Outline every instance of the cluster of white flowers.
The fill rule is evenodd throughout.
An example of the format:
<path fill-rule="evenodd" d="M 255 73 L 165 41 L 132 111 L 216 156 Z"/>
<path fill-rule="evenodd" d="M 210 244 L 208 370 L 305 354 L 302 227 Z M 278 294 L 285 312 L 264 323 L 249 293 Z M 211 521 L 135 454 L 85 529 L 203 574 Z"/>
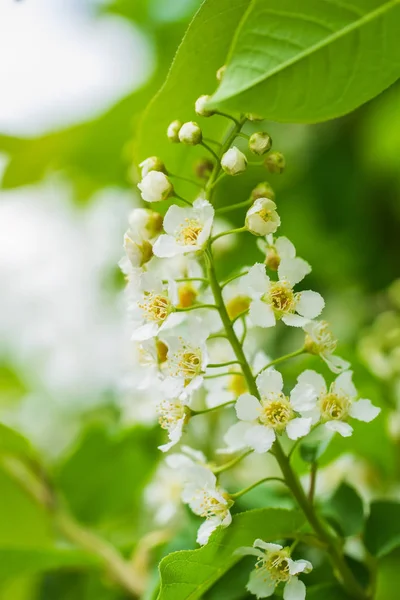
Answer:
<path fill-rule="evenodd" d="M 242 228 L 231 231 L 256 235 L 265 259 L 243 270 L 222 284 L 217 278 L 213 262 L 213 241 L 231 232 L 216 232 L 214 224 L 216 211 L 212 204 L 212 191 L 220 177 L 239 175 L 247 169 L 246 154 L 234 145 L 235 137 L 231 131 L 217 161 L 215 151 L 211 172 L 202 192 L 191 202 L 175 194 L 170 175 L 161 159 L 152 157 L 142 161 L 142 179 L 138 186 L 144 201 L 153 203 L 176 197 L 177 203 L 170 206 L 163 218 L 152 210 L 136 209 L 132 212 L 124 246 L 127 255 L 121 264 L 128 280 L 127 297 L 139 369 L 138 386 L 143 394 L 156 383 L 160 400 L 155 411 L 168 439 L 160 448 L 164 452 L 179 443 L 191 419 L 205 411 L 216 410 L 227 404 L 235 407 L 237 419 L 225 432 L 226 447 L 218 452 L 270 452 L 281 436 L 297 441 L 318 427 L 347 436 L 353 432 L 348 419 L 371 421 L 380 411 L 366 399 L 358 400 L 348 363 L 335 355 L 336 343 L 325 321 L 315 321 L 324 308 L 324 300 L 318 292 L 295 288 L 311 271 L 310 265 L 296 254 L 295 246 L 285 237 L 275 235 L 281 224 L 274 193 L 268 183 L 261 183 L 252 191 L 248 202 L 238 197 L 238 205 L 246 208 Z M 231 524 L 230 509 L 235 498 L 219 486 L 217 472 L 199 452 L 185 448 L 183 452 L 169 455 L 162 476 L 163 482 L 169 469 L 180 475 L 172 477 L 174 493 L 165 492 L 169 505 L 161 515 L 170 514 L 179 488 L 182 501 L 205 520 L 198 531 L 198 543 L 205 544 L 214 529 Z M 295 386 L 287 396 L 281 373 L 270 365 L 290 357 L 281 357 L 272 361 L 263 354 L 246 348 L 246 335 L 251 328 L 272 328 L 279 322 L 304 330 L 304 345 L 297 353 L 318 354 L 338 378 L 328 387 L 319 373 L 308 370 L 301 374 Z M 297 579 L 297 574 L 312 569 L 308 561 L 292 561 L 289 550 L 257 539 L 253 548 L 244 550 L 258 557 L 256 569 L 251 575 L 248 589 L 260 598 L 270 596 L 279 582 L 285 582 L 284 599 L 304 598 L 304 584 Z M 173 121 L 166 132 L 171 142 L 205 146 L 201 128 L 196 122 Z M 269 134 L 262 132 L 250 136 L 248 149 L 257 155 L 269 152 L 272 144 Z M 230 347 L 226 361 L 212 362 L 212 345 L 215 337 L 223 337 Z M 203 96 L 197 100 L 195 110 L 199 116 L 208 117 L 219 113 L 208 107 L 209 97 Z M 264 164 L 270 171 L 281 172 L 285 163 L 281 154 L 276 152 Z M 199 390 L 203 392 L 204 410 L 198 410 Z M 238 134 L 245 121 L 244 117 L 234 129 Z"/>

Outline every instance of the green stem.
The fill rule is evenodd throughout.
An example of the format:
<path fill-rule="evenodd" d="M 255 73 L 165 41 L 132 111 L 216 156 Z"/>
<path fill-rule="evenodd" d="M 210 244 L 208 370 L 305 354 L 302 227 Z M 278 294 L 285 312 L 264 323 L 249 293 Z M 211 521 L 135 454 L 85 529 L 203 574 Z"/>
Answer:
<path fill-rule="evenodd" d="M 229 376 L 238 375 L 243 376 L 243 373 L 238 371 L 229 371 L 227 372 L 210 375 L 205 375 L 204 379 L 210 379 L 217 378 L 225 376 Z"/>
<path fill-rule="evenodd" d="M 240 124 L 238 120 L 234 117 L 233 116 L 223 112 L 219 111 L 215 111 L 214 115 L 215 114 L 221 116 L 222 116 L 231 120 L 235 123 L 236 126 L 239 126 Z"/>
<path fill-rule="evenodd" d="M 232 499 L 236 500 L 256 487 L 265 482 L 277 481 L 286 485 L 287 485 L 285 480 L 281 478 L 277 477 L 268 477 L 260 480 L 247 487 L 240 491 L 230 495 Z"/>
<path fill-rule="evenodd" d="M 273 360 L 262 368 L 256 375 L 256 377 L 261 374 L 264 370 L 270 367 L 280 363 L 286 360 L 299 356 L 305 352 L 305 351 L 304 347 L 301 348 L 291 353 L 282 356 L 278 358 Z"/>
<path fill-rule="evenodd" d="M 198 411 L 192 410 L 191 411 L 191 415 L 194 416 L 201 415 L 216 411 L 220 409 L 231 405 L 236 403 L 236 400 L 232 400 L 222 404 L 206 409 Z"/>
<path fill-rule="evenodd" d="M 200 145 L 201 145 L 211 153 L 216 160 L 217 161 L 219 162 L 219 157 L 213 149 L 207 144 L 203 141 L 202 141 Z"/>
<path fill-rule="evenodd" d="M 242 202 L 231 205 L 224 207 L 218 208 L 216 209 L 216 213 L 220 214 L 230 212 L 238 209 L 247 207 L 248 206 L 254 202 L 251 198 Z"/>
<path fill-rule="evenodd" d="M 173 194 L 175 198 L 181 201 L 187 205 L 191 207 L 192 207 L 192 203 L 176 193 L 175 191 L 174 194 Z"/>
<path fill-rule="evenodd" d="M 207 368 L 218 368 L 233 365 L 241 364 L 240 361 L 236 360 L 231 360 L 233 361 L 230 361 L 222 363 L 211 363 L 207 364 Z"/>
<path fill-rule="evenodd" d="M 230 461 L 213 469 L 212 469 L 214 474 L 217 474 L 225 471 L 231 468 L 240 462 L 246 457 L 251 454 L 254 450 L 249 450 L 245 452 L 236 457 Z"/>
<path fill-rule="evenodd" d="M 308 495 L 308 499 L 311 504 L 315 503 L 314 502 L 314 499 L 316 487 L 316 478 L 317 474 L 318 466 L 317 462 L 313 462 L 311 466 L 310 479 L 310 485 Z"/>
<path fill-rule="evenodd" d="M 237 279 L 242 277 L 248 273 L 248 271 L 247 271 L 237 274 L 234 275 L 229 278 L 222 283 L 221 286 L 222 289 L 227 285 L 233 281 Z"/>
<path fill-rule="evenodd" d="M 199 304 L 191 306 L 180 308 L 176 308 L 175 311 L 178 312 L 186 312 L 195 310 L 200 309 L 213 309 L 218 310 L 218 306 L 211 304 Z"/>
<path fill-rule="evenodd" d="M 192 179 L 179 175 L 169 172 L 168 173 L 168 174 L 170 177 L 178 179 L 184 181 L 201 188 L 203 187 L 203 184 Z"/>
<path fill-rule="evenodd" d="M 203 282 L 208 284 L 208 279 L 199 277 L 184 277 L 182 278 L 178 278 L 173 280 L 178 283 L 183 282 Z M 163 284 L 168 284 L 169 282 L 169 280 L 163 280 Z"/>
<path fill-rule="evenodd" d="M 225 231 L 218 234 L 209 239 L 210 244 L 211 244 L 221 237 L 228 235 L 240 233 L 247 231 L 247 227 L 242 227 L 234 229 Z"/>

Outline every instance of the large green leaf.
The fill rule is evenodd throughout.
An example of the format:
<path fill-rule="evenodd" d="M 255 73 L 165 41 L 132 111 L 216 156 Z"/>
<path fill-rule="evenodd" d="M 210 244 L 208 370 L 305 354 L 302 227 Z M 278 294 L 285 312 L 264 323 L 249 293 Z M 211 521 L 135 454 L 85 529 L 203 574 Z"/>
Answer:
<path fill-rule="evenodd" d="M 20 455 L 29 457 L 33 455 L 33 450 L 28 440 L 25 438 L 18 432 L 0 422 L 0 454 L 7 454 Z"/>
<path fill-rule="evenodd" d="M 328 501 L 323 505 L 323 513 L 325 517 L 332 519 L 344 536 L 350 536 L 359 533 L 363 529 L 364 513 L 363 502 L 354 488 L 343 481 Z"/>
<path fill-rule="evenodd" d="M 378 501 L 371 504 L 370 514 L 366 522 L 365 533 L 365 542 L 368 549 L 373 555 L 380 557 L 384 556 L 396 548 L 400 546 L 400 503 L 388 501 Z"/>
<path fill-rule="evenodd" d="M 293 535 L 304 523 L 304 517 L 298 512 L 279 509 L 257 509 L 236 515 L 231 526 L 225 529 L 219 529 L 212 536 L 208 544 L 199 549 L 176 552 L 169 555 L 162 560 L 160 564 L 161 586 L 158 600 L 195 600 L 200 598 L 231 568 L 242 558 L 234 553 L 240 546 L 251 546 L 256 538 L 261 538 L 267 541 L 273 541 Z"/>
<path fill-rule="evenodd" d="M 398 37 L 400 25 L 400 5 L 398 0 L 315 0 L 279 0 L 253 0 L 234 41 L 227 69 L 221 85 L 213 97 L 212 107 L 253 112 L 273 120 L 299 122 L 315 122 L 330 119 L 349 112 L 381 92 L 400 77 L 400 48 Z"/>
<path fill-rule="evenodd" d="M 192 148 L 178 144 L 171 144 L 166 137 L 166 131 L 169 123 L 177 118 L 182 121 L 193 120 L 200 120 L 205 136 L 218 138 L 228 125 L 225 118 L 216 116 L 208 119 L 199 119 L 194 110 L 194 104 L 199 95 L 211 93 L 215 87 L 217 69 L 224 64 L 230 46 L 231 40 L 240 20 L 249 4 L 249 0 L 205 0 L 188 29 L 178 50 L 166 82 L 155 97 L 144 114 L 139 131 L 136 148 L 138 161 L 155 154 L 167 162 L 167 167 L 173 172 L 187 170 L 196 155 L 204 155 L 204 149 Z"/>

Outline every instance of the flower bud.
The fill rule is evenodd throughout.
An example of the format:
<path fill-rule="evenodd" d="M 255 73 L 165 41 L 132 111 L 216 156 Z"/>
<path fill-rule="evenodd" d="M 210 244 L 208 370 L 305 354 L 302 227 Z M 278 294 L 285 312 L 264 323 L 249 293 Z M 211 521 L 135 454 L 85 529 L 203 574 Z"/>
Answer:
<path fill-rule="evenodd" d="M 202 179 L 208 179 L 212 172 L 214 167 L 214 163 L 210 159 L 206 158 L 201 158 L 195 163 L 194 168 L 194 172 L 196 176 Z"/>
<path fill-rule="evenodd" d="M 157 338 L 156 343 L 157 360 L 159 364 L 160 364 L 164 363 L 167 359 L 168 351 L 168 347 L 165 343 L 158 339 Z"/>
<path fill-rule="evenodd" d="M 161 214 L 150 209 L 140 208 L 136 208 L 131 211 L 129 218 L 130 229 L 136 234 L 138 238 L 147 240 L 155 237 L 162 231 L 163 221 Z"/>
<path fill-rule="evenodd" d="M 153 156 L 146 159 L 139 164 L 139 166 L 141 169 L 141 175 L 143 179 L 148 173 L 152 171 L 156 171 L 165 172 L 165 166 L 161 159 L 155 156 Z"/>
<path fill-rule="evenodd" d="M 228 151 L 223 154 L 221 161 L 221 167 L 227 174 L 232 175 L 236 175 L 241 173 L 245 171 L 247 166 L 247 158 L 237 147 L 233 146 Z"/>
<path fill-rule="evenodd" d="M 275 200 L 275 194 L 272 188 L 268 182 L 261 182 L 253 189 L 251 193 L 251 197 L 253 200 L 257 200 L 259 198 L 270 198 L 271 200 Z"/>
<path fill-rule="evenodd" d="M 141 192 L 142 199 L 148 202 L 158 202 L 167 199 L 173 192 L 173 186 L 169 179 L 164 173 L 157 171 L 150 171 L 137 186 Z"/>
<path fill-rule="evenodd" d="M 239 295 L 234 297 L 229 301 L 227 302 L 226 307 L 229 317 L 232 320 L 236 318 L 241 314 L 246 312 L 249 308 L 251 303 L 251 299 L 247 296 L 243 295 Z"/>
<path fill-rule="evenodd" d="M 202 132 L 200 126 L 194 121 L 184 123 L 179 131 L 179 138 L 180 142 L 190 145 L 196 145 L 202 142 Z"/>
<path fill-rule="evenodd" d="M 128 230 L 124 236 L 124 248 L 127 256 L 133 267 L 141 267 L 150 260 L 153 255 L 152 246 L 149 241 L 145 240 L 140 242 L 136 242 L 133 238 L 132 231 Z"/>
<path fill-rule="evenodd" d="M 245 115 L 247 119 L 253 122 L 262 121 L 264 120 L 264 118 L 258 115 L 250 113 L 248 113 Z"/>
<path fill-rule="evenodd" d="M 182 126 L 182 125 L 181 121 L 177 120 L 173 120 L 170 124 L 167 129 L 167 136 L 169 140 L 173 143 L 178 143 L 180 142 L 179 135 L 179 131 Z"/>
<path fill-rule="evenodd" d="M 217 80 L 220 82 L 222 81 L 223 77 L 227 67 L 228 66 L 224 65 L 217 70 L 216 75 Z"/>
<path fill-rule="evenodd" d="M 267 157 L 264 162 L 265 167 L 267 168 L 270 173 L 281 173 L 285 170 L 286 163 L 285 159 L 282 153 L 278 152 L 271 152 Z"/>
<path fill-rule="evenodd" d="M 210 98 L 210 96 L 208 95 L 202 95 L 196 100 L 195 105 L 195 111 L 199 116 L 208 117 L 209 117 L 215 114 L 215 111 L 206 108 L 206 105 Z"/>
<path fill-rule="evenodd" d="M 255 235 L 264 236 L 275 232 L 278 228 L 280 224 L 280 218 L 276 210 L 276 205 L 270 198 L 258 198 L 247 212 L 245 222 L 245 226 L 249 232 Z"/>
<path fill-rule="evenodd" d="M 179 300 L 178 307 L 181 308 L 186 308 L 191 306 L 194 304 L 197 297 L 197 292 L 195 288 L 189 282 L 185 284 L 178 287 L 178 296 Z"/>
<path fill-rule="evenodd" d="M 279 267 L 281 261 L 280 257 L 278 253 L 274 247 L 271 248 L 267 250 L 265 259 L 264 263 L 266 267 L 273 271 L 277 271 Z"/>
<path fill-rule="evenodd" d="M 262 155 L 269 151 L 272 145 L 272 140 L 268 133 L 264 132 L 256 132 L 251 135 L 249 141 L 249 148 L 251 152 L 257 155 Z"/>

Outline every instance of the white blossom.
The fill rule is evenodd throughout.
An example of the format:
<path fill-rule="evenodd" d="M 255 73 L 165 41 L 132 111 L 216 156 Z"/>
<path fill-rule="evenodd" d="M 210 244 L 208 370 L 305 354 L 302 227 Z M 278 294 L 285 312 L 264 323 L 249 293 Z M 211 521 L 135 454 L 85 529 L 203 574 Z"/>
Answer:
<path fill-rule="evenodd" d="M 270 450 L 278 434 L 286 433 L 290 439 L 296 440 L 308 434 L 312 423 L 311 417 L 298 417 L 291 396 L 290 400 L 283 392 L 283 382 L 282 375 L 274 369 L 270 368 L 262 372 L 257 378 L 256 382 L 258 391 L 260 395 L 259 399 L 249 393 L 241 394 L 236 403 L 236 413 L 239 421 L 230 428 L 224 438 L 228 446 L 234 451 L 248 446 L 258 453 L 264 453 Z"/>
<path fill-rule="evenodd" d="M 180 441 L 183 431 L 183 427 L 188 420 L 190 415 L 185 401 L 179 398 L 172 399 L 165 399 L 157 406 L 157 411 L 159 418 L 159 423 L 163 429 L 167 430 L 169 442 L 160 446 L 159 449 L 165 452 L 175 445 Z"/>
<path fill-rule="evenodd" d="M 249 148 L 254 154 L 258 155 L 262 155 L 269 151 L 272 145 L 272 140 L 268 133 L 264 132 L 255 132 L 250 136 L 249 141 Z"/>
<path fill-rule="evenodd" d="M 165 172 L 165 166 L 161 159 L 155 156 L 153 156 L 146 159 L 139 164 L 139 166 L 141 169 L 141 174 L 142 178 L 152 171 L 158 171 Z"/>
<path fill-rule="evenodd" d="M 349 368 L 351 363 L 334 354 L 337 345 L 337 341 L 333 336 L 329 328 L 329 324 L 325 321 L 315 321 L 306 324 L 303 328 L 306 333 L 305 346 L 306 351 L 310 353 L 319 355 L 324 361 L 332 372 L 339 373 Z"/>
<path fill-rule="evenodd" d="M 169 208 L 164 219 L 164 227 L 166 234 L 161 235 L 154 244 L 153 251 L 156 256 L 161 257 L 171 257 L 189 252 L 195 252 L 201 250 L 207 242 L 211 232 L 214 214 L 214 209 L 208 201 L 202 198 L 198 198 L 193 204 L 193 208 L 184 208 L 174 205 Z"/>
<path fill-rule="evenodd" d="M 159 171 L 150 171 L 137 186 L 141 192 L 142 199 L 148 202 L 159 202 L 168 198 L 173 192 L 173 187 L 167 175 Z"/>
<path fill-rule="evenodd" d="M 274 240 L 273 235 L 267 235 L 265 240 L 258 240 L 259 249 L 266 254 L 265 262 L 266 266 L 272 270 L 277 271 L 279 279 L 283 280 L 286 279 L 293 285 L 297 284 L 307 275 L 311 272 L 311 265 L 301 258 L 296 256 L 296 250 L 294 245 L 287 237 L 281 236 Z"/>
<path fill-rule="evenodd" d="M 294 407 L 302 416 L 311 418 L 313 423 L 321 422 L 328 431 L 340 433 L 345 438 L 352 434 L 353 428 L 348 422 L 349 417 L 366 422 L 372 421 L 380 412 L 380 408 L 374 406 L 369 399 L 358 399 L 357 391 L 352 381 L 352 371 L 346 371 L 340 374 L 328 389 L 323 376 L 312 370 L 305 370 L 298 378 L 298 383 L 292 391 L 292 402 Z"/>
<path fill-rule="evenodd" d="M 151 259 L 153 255 L 153 250 L 152 245 L 148 240 L 140 239 L 129 229 L 124 235 L 124 249 L 128 260 L 133 268 L 139 269 Z M 120 263 L 121 269 L 127 274 L 131 274 L 131 269 L 127 268 L 123 261 Z"/>
<path fill-rule="evenodd" d="M 250 233 L 259 236 L 264 236 L 275 232 L 280 225 L 281 221 L 276 209 L 276 205 L 274 201 L 268 198 L 258 198 L 253 204 L 247 212 L 245 222 L 246 227 Z"/>
<path fill-rule="evenodd" d="M 232 175 L 236 175 L 241 173 L 245 171 L 247 166 L 247 158 L 235 145 L 225 152 L 221 159 L 221 167 L 227 174 Z"/>
<path fill-rule="evenodd" d="M 267 598 L 273 595 L 276 588 L 280 583 L 284 583 L 283 596 L 283 600 L 304 600 L 306 596 L 306 588 L 304 584 L 297 576 L 300 573 L 308 573 L 313 569 L 312 565 L 309 561 L 301 559 L 296 561 L 291 558 L 290 549 L 277 544 L 264 542 L 262 539 L 256 539 L 252 547 L 241 547 L 236 552 L 243 555 L 252 555 L 257 557 L 255 568 L 251 573 L 247 586 L 247 590 L 258 598 Z"/>
<path fill-rule="evenodd" d="M 249 314 L 252 325 L 271 328 L 280 318 L 286 325 L 301 327 L 320 314 L 324 306 L 324 301 L 319 293 L 308 290 L 300 292 L 293 292 L 293 281 L 299 281 L 300 271 L 296 269 L 287 274 L 287 278 L 277 281 L 271 281 L 265 271 L 265 265 L 257 262 L 243 278 L 243 285 L 247 287 L 249 294 L 252 298 Z"/>
<path fill-rule="evenodd" d="M 211 109 L 207 109 L 206 106 L 209 100 L 210 100 L 210 96 L 208 95 L 202 95 L 196 100 L 195 105 L 195 111 L 199 116 L 208 117 L 209 117 L 215 114 L 215 111 Z"/>
<path fill-rule="evenodd" d="M 179 138 L 180 142 L 190 145 L 196 145 L 201 143 L 202 139 L 202 132 L 200 126 L 196 122 L 190 121 L 192 122 L 187 122 L 183 124 L 179 131 Z"/>
<path fill-rule="evenodd" d="M 128 218 L 129 224 L 129 228 L 136 240 L 150 240 L 156 237 L 162 230 L 163 219 L 161 214 L 150 209 L 144 208 L 135 208 L 130 213 Z"/>
<path fill-rule="evenodd" d="M 193 327 L 186 331 L 184 335 L 177 337 L 173 336 L 167 339 L 168 348 L 167 365 L 169 376 L 166 381 L 166 390 L 172 390 L 171 394 L 188 396 L 202 385 L 208 361 L 208 354 L 206 342 L 208 334 L 208 330 L 204 323 L 193 325 L 192 321 Z"/>

